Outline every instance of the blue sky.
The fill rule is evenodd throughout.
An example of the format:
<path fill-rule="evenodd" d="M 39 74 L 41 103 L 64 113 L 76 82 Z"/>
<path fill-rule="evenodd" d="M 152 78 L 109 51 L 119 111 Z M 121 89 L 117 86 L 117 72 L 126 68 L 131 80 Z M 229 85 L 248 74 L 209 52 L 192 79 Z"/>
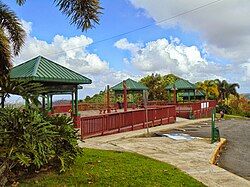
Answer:
<path fill-rule="evenodd" d="M 216 9 L 220 10 L 221 14 L 226 17 L 227 11 L 224 7 L 236 6 L 232 3 L 220 2 L 216 5 L 212 5 L 199 11 L 194 12 L 189 15 L 159 25 L 155 24 L 156 22 L 192 8 L 208 3 L 209 1 L 203 0 L 199 3 L 193 0 L 185 6 L 186 2 L 183 0 L 178 2 L 174 5 L 174 1 L 169 0 L 163 1 L 158 0 L 154 2 L 153 0 L 146 1 L 138 0 L 129 0 L 101 1 L 101 6 L 104 8 L 100 17 L 100 24 L 86 32 L 82 32 L 73 25 L 69 25 L 69 19 L 61 13 L 51 0 L 35 1 L 27 1 L 25 5 L 20 7 L 12 0 L 5 0 L 4 3 L 8 4 L 10 8 L 16 12 L 19 18 L 29 25 L 31 31 L 28 35 L 26 45 L 19 57 L 15 59 L 15 65 L 41 53 L 45 56 L 65 65 L 85 75 L 95 79 L 93 87 L 86 87 L 79 97 L 93 94 L 103 89 L 106 84 L 114 85 L 120 79 L 130 77 L 137 79 L 148 74 L 155 73 L 167 73 L 171 72 L 188 79 L 193 82 L 206 79 L 223 78 L 229 81 L 239 82 L 242 86 L 239 92 L 250 92 L 249 87 L 250 72 L 249 55 L 243 58 L 240 54 L 242 50 L 231 45 L 227 37 L 223 40 L 220 38 L 229 35 L 222 29 L 228 29 L 229 25 L 222 18 L 215 21 L 212 15 Z M 62 37 L 57 51 L 64 51 L 71 48 L 77 47 L 83 42 L 84 49 L 73 55 L 69 54 L 55 57 L 51 53 L 51 47 L 56 46 L 55 37 L 57 35 Z M 86 69 L 95 67 L 94 62 L 88 59 L 95 54 L 95 59 L 99 61 L 100 68 L 90 73 L 83 70 L 79 70 L 79 62 L 77 65 L 73 64 L 74 60 L 85 60 L 87 61 L 81 65 L 84 70 L 84 64 L 90 65 Z M 103 42 L 91 45 L 92 42 L 96 42 L 152 23 L 152 26 L 148 28 Z M 237 54 L 233 56 L 225 52 L 232 51 L 238 51 L 240 57 L 236 58 Z M 42 41 L 46 48 L 47 46 L 48 51 L 38 48 Z M 36 46 L 36 52 L 30 52 L 32 44 Z M 243 68 L 236 72 L 234 67 Z M 188 72 L 185 70 L 186 66 L 191 67 Z M 217 35 L 215 28 L 220 29 L 217 33 L 222 33 Z M 66 42 L 69 47 L 63 47 Z M 250 25 L 245 20 L 246 26 Z M 88 37 L 83 39 L 80 36 Z M 246 1 L 247 6 L 250 4 Z"/>

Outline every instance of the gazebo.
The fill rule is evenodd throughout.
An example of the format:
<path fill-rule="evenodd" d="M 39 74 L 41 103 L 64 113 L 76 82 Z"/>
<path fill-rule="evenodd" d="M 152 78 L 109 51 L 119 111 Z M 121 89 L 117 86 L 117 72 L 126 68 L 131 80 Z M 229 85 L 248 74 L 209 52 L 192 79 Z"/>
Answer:
<path fill-rule="evenodd" d="M 91 84 L 92 82 L 90 79 L 75 72 L 48 59 L 42 56 L 38 56 L 11 69 L 10 75 L 11 79 L 29 81 L 42 84 L 46 89 L 46 93 L 43 93 L 42 102 L 42 108 L 45 109 L 45 98 L 47 98 L 47 111 L 52 112 L 53 95 L 66 94 L 71 94 L 72 98 L 72 116 L 78 118 L 79 114 L 78 113 L 78 89 L 82 88 L 79 84 Z"/>
<path fill-rule="evenodd" d="M 194 99 L 198 100 L 202 100 L 205 99 L 205 95 L 202 91 L 196 90 L 194 95 L 194 92 L 189 92 L 191 93 L 185 92 L 182 94 L 183 100 L 188 100 L 188 98 L 189 96 L 191 100 L 196 100 Z"/>
<path fill-rule="evenodd" d="M 174 82 L 174 83 L 167 86 L 166 89 L 168 92 L 169 97 L 170 95 L 170 91 L 173 91 L 174 93 L 174 97 L 173 99 L 174 103 L 177 103 L 177 93 L 184 92 L 184 94 L 187 94 L 188 100 L 189 102 L 191 99 L 191 92 L 192 94 L 194 99 L 196 99 L 196 95 L 195 90 L 196 90 L 196 86 L 188 81 L 183 79 L 179 79 Z"/>
<path fill-rule="evenodd" d="M 139 93 L 143 95 L 143 91 L 147 91 L 148 89 L 148 87 L 147 87 L 141 83 L 135 81 L 129 78 L 128 79 L 124 81 L 117 84 L 111 88 L 115 93 L 115 97 L 117 97 L 117 95 L 123 94 L 124 104 L 124 110 L 127 110 L 127 94 L 132 93 Z"/>

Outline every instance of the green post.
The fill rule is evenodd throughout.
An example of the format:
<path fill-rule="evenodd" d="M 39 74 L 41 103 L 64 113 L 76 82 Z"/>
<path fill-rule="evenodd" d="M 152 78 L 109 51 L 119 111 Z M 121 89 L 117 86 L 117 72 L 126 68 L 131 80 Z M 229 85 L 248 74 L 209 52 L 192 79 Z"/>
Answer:
<path fill-rule="evenodd" d="M 53 95 L 50 95 L 50 107 L 49 105 L 50 111 L 52 111 L 53 101 L 52 97 L 53 99 Z"/>
<path fill-rule="evenodd" d="M 43 93 L 42 98 L 42 109 L 44 113 L 45 110 L 45 95 Z"/>
<path fill-rule="evenodd" d="M 74 105 L 74 90 L 72 93 L 72 108 L 71 106 L 72 110 L 72 112 L 71 110 L 73 116 L 75 114 Z"/>
<path fill-rule="evenodd" d="M 215 116 L 216 114 L 215 107 L 212 111 L 212 115 L 211 130 L 211 143 L 212 143 L 216 142 L 215 131 Z"/>
<path fill-rule="evenodd" d="M 75 93 L 75 115 L 78 116 L 78 90 L 76 86 Z"/>
<path fill-rule="evenodd" d="M 188 100 L 190 103 L 190 90 L 188 90 Z"/>
<path fill-rule="evenodd" d="M 50 98 L 48 93 L 47 98 L 47 109 L 49 112 L 50 100 L 49 102 Z"/>

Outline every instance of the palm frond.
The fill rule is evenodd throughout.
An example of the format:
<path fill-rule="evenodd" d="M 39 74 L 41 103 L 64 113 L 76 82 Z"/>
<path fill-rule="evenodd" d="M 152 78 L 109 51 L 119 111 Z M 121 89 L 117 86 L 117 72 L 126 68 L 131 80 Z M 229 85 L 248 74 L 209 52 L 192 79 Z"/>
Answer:
<path fill-rule="evenodd" d="M 9 39 L 13 46 L 13 49 L 14 55 L 18 55 L 22 46 L 24 43 L 25 35 L 26 35 L 21 23 L 15 13 L 11 10 L 10 10 L 8 6 L 0 2 L 0 27 L 5 30 L 8 34 L 7 35 Z"/>
<path fill-rule="evenodd" d="M 10 44 L 7 37 L 6 37 L 2 28 L 0 26 L 0 76 L 7 74 L 11 66 L 11 53 Z"/>
<path fill-rule="evenodd" d="M 68 17 L 70 17 L 70 23 L 76 25 L 77 28 L 82 30 L 83 31 L 88 29 L 94 27 L 94 24 L 99 24 L 99 16 L 101 13 L 102 6 L 101 8 L 99 0 L 54 0 L 54 2 L 61 12 L 67 16 Z"/>
<path fill-rule="evenodd" d="M 26 0 L 16 0 L 17 4 L 21 6 L 21 5 L 25 4 Z"/>

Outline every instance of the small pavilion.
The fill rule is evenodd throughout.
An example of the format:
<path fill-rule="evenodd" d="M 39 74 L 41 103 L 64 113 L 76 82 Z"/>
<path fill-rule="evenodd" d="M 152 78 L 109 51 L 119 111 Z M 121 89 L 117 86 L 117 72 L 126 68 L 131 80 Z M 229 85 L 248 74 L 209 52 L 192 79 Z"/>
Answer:
<path fill-rule="evenodd" d="M 205 98 L 205 94 L 201 91 L 197 90 L 196 89 L 195 94 L 193 92 L 187 93 L 189 92 L 185 92 L 182 94 L 183 100 L 188 100 L 188 98 L 189 96 L 191 100 L 196 100 L 194 99 L 199 100 L 204 100 Z"/>
<path fill-rule="evenodd" d="M 188 101 L 192 100 L 191 99 L 191 92 L 195 101 L 196 97 L 196 86 L 188 81 L 183 79 L 179 79 L 174 82 L 174 83 L 167 86 L 166 89 L 168 93 L 169 99 L 170 97 L 170 91 L 173 91 L 173 101 L 176 105 L 177 101 L 177 95 L 178 93 L 182 93 L 186 95 L 187 95 Z"/>
<path fill-rule="evenodd" d="M 75 72 L 48 59 L 42 56 L 38 56 L 11 69 L 10 75 L 11 79 L 21 80 L 33 82 L 42 84 L 46 88 L 46 92 L 42 94 L 42 109 L 46 109 L 50 112 L 52 112 L 53 95 L 68 94 L 72 95 L 72 116 L 76 117 L 79 116 L 78 111 L 78 89 L 82 88 L 79 84 L 91 84 L 92 82 L 90 79 Z M 47 100 L 47 108 L 45 102 L 45 97 Z"/>
<path fill-rule="evenodd" d="M 135 81 L 129 78 L 126 80 L 124 80 L 124 81 L 117 84 L 111 88 L 115 93 L 115 97 L 116 99 L 118 95 L 122 95 L 123 93 L 124 110 L 127 110 L 127 94 L 133 94 L 138 93 L 142 95 L 143 95 L 143 92 L 148 90 L 148 87 L 147 87 L 141 83 Z"/>

